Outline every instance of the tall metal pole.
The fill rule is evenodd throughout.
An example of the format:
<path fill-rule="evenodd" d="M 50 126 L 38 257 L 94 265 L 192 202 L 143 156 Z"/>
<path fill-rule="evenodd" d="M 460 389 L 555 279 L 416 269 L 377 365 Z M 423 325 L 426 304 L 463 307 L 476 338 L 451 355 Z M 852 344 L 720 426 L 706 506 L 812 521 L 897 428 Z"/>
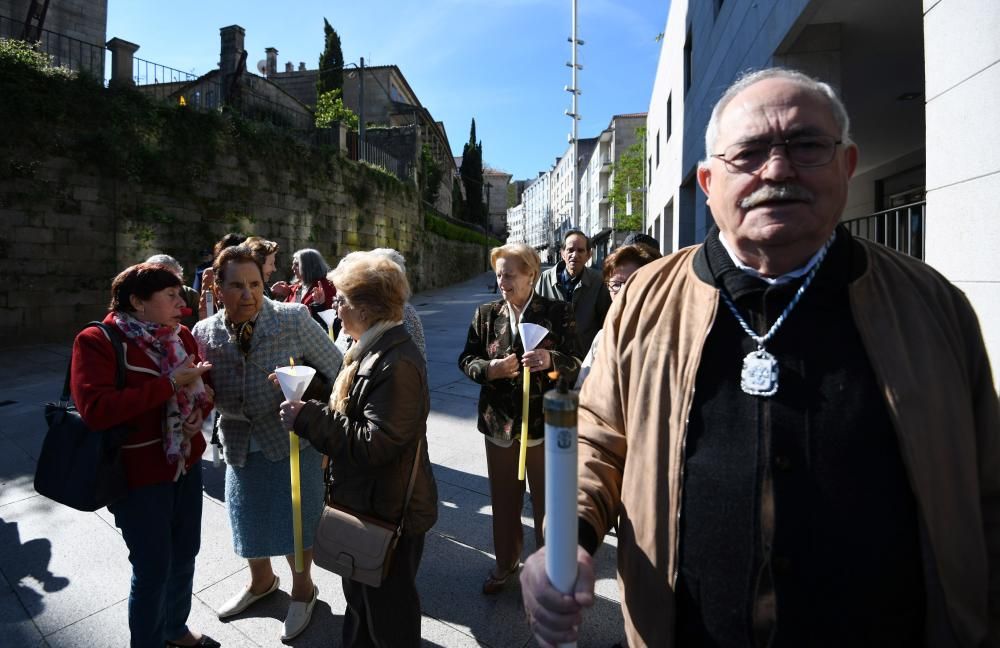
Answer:
<path fill-rule="evenodd" d="M 577 83 L 578 64 L 577 59 L 577 45 L 582 43 L 578 40 L 577 27 L 577 0 L 572 0 L 572 96 L 572 117 L 573 121 L 572 138 L 572 173 L 573 183 L 571 196 L 572 202 L 571 227 L 579 227 L 579 203 L 578 196 L 579 188 L 578 165 L 578 126 L 579 118 L 578 105 L 579 89 Z"/>

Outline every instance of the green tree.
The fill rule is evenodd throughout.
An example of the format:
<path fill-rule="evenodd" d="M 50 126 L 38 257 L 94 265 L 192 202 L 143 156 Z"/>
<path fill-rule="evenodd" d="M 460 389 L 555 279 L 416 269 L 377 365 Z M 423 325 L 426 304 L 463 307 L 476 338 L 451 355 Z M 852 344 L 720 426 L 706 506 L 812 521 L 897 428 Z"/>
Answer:
<path fill-rule="evenodd" d="M 475 119 L 472 118 L 469 142 L 464 145 L 462 163 L 460 167 L 460 174 L 465 191 L 465 198 L 463 219 L 470 223 L 483 224 L 487 209 L 483 203 L 483 185 L 482 146 L 481 141 L 477 141 Z"/>
<path fill-rule="evenodd" d="M 328 91 L 319 95 L 315 111 L 315 125 L 319 128 L 329 128 L 333 122 L 340 122 L 350 131 L 357 131 L 359 122 L 358 115 L 351 111 L 343 102 L 340 89 Z"/>
<path fill-rule="evenodd" d="M 436 204 L 440 190 L 440 186 L 443 176 L 442 168 L 435 158 L 429 144 L 422 144 L 420 159 L 420 169 L 421 191 L 423 201 L 432 205 Z"/>
<path fill-rule="evenodd" d="M 643 224 L 644 185 L 643 180 L 645 139 L 646 131 L 645 127 L 640 127 L 635 130 L 636 142 L 627 148 L 613 165 L 614 180 L 608 197 L 614 209 L 614 228 L 623 231 L 641 231 Z M 631 205 L 631 215 L 627 214 L 629 202 Z"/>
<path fill-rule="evenodd" d="M 341 90 L 343 86 L 343 73 L 344 61 L 340 38 L 338 33 L 324 17 L 325 47 L 319 59 L 319 69 L 316 82 L 317 98 L 332 90 Z"/>

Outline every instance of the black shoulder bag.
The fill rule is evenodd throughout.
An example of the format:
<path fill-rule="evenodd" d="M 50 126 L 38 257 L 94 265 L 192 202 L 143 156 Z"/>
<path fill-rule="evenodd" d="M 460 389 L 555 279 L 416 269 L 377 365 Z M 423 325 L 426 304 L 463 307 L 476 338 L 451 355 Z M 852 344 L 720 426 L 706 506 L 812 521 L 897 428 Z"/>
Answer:
<path fill-rule="evenodd" d="M 72 358 L 68 367 L 60 401 L 45 403 L 45 416 L 48 428 L 37 463 L 34 483 L 35 491 L 48 498 L 81 511 L 95 511 L 124 497 L 128 492 L 126 475 L 121 455 L 121 448 L 129 431 L 126 425 L 118 425 L 106 430 L 94 431 L 86 425 L 72 401 L 70 393 Z M 116 355 L 116 389 L 123 390 L 125 385 L 125 361 L 122 336 L 115 327 L 91 321 L 86 327 L 95 326 L 101 328 L 108 337 Z"/>

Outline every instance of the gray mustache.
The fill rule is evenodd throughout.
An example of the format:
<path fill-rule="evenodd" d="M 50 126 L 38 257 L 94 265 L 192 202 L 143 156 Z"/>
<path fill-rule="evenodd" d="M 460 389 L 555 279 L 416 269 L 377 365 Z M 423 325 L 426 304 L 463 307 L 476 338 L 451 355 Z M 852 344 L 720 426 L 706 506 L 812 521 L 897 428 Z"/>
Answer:
<path fill-rule="evenodd" d="M 745 198 L 741 200 L 739 204 L 741 208 L 748 209 L 765 202 L 772 201 L 781 200 L 813 202 L 814 198 L 813 194 L 806 189 L 800 186 L 792 184 L 785 184 L 781 185 L 764 185 Z"/>

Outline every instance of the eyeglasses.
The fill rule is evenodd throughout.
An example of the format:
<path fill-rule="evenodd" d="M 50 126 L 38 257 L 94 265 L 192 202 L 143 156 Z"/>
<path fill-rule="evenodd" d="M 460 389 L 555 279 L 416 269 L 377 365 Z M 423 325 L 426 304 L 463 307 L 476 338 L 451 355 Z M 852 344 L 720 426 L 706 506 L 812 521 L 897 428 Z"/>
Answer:
<path fill-rule="evenodd" d="M 343 306 L 347 305 L 347 301 L 345 297 L 337 296 L 331 300 L 331 307 L 334 309 L 338 309 Z"/>
<path fill-rule="evenodd" d="M 625 283 L 625 281 L 614 280 L 607 282 L 608 291 L 612 294 L 618 294 Z"/>
<path fill-rule="evenodd" d="M 798 136 L 776 142 L 763 140 L 743 142 L 731 145 L 720 154 L 713 154 L 711 157 L 723 160 L 729 173 L 753 173 L 765 165 L 772 158 L 772 150 L 777 147 L 784 147 L 787 160 L 796 167 L 817 167 L 826 165 L 833 160 L 837 146 L 843 142 L 829 136 L 817 135 L 815 136 Z"/>

